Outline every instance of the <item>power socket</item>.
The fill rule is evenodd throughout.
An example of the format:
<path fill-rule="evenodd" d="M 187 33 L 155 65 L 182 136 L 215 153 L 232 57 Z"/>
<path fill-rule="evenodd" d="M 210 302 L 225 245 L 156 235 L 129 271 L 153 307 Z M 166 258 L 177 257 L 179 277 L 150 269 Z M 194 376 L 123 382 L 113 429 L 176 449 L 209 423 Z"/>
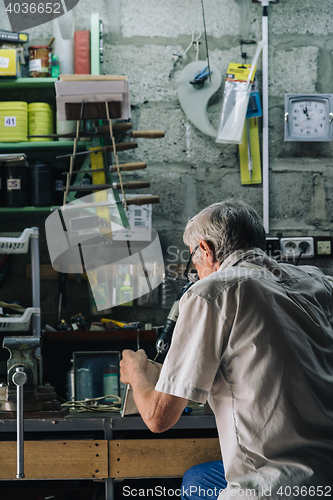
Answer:
<path fill-rule="evenodd" d="M 300 244 L 304 242 L 308 243 L 309 247 L 302 254 L 300 258 L 314 258 L 314 241 L 313 237 L 290 237 L 288 238 L 281 238 L 280 242 L 282 255 L 290 259 L 294 259 L 298 258 L 302 251 Z"/>
<path fill-rule="evenodd" d="M 330 236 L 315 236 L 314 238 L 314 242 L 315 258 L 322 259 L 332 259 L 333 257 L 333 238 Z"/>

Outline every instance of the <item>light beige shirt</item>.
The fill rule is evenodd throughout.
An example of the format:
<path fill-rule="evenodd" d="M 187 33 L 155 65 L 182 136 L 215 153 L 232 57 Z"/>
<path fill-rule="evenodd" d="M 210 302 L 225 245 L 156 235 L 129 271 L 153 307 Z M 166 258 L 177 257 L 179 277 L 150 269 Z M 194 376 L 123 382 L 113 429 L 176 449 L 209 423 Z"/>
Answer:
<path fill-rule="evenodd" d="M 169 351 L 155 390 L 202 403 L 208 400 L 215 415 L 228 486 L 218 499 L 262 498 L 281 499 L 333 498 L 333 333 L 330 321 L 333 315 L 332 286 L 328 277 L 315 267 L 280 264 L 269 258 L 261 249 L 234 252 L 225 260 L 218 271 L 194 284 L 183 296 L 180 303 L 180 312 Z"/>

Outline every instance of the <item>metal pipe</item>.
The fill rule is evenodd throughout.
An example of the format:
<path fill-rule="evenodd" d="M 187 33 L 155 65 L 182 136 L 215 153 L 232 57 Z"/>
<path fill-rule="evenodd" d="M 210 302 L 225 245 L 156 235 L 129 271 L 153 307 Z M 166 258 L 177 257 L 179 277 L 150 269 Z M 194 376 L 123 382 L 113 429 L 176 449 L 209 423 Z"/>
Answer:
<path fill-rule="evenodd" d="M 31 256 L 32 278 L 32 306 L 40 309 L 40 276 L 39 253 L 39 232 L 37 227 L 33 227 L 33 234 L 31 234 Z M 35 314 L 34 312 L 32 319 L 32 332 L 34 336 L 40 337 L 41 333 L 41 321 L 40 314 Z"/>
<path fill-rule="evenodd" d="M 268 132 L 268 8 L 269 0 L 262 0 L 263 13 L 262 18 L 262 37 L 263 43 L 262 66 L 262 88 L 263 110 L 263 144 L 262 148 L 263 164 L 263 223 L 266 233 L 269 233 L 269 146 L 268 139 L 269 141 Z"/>
<path fill-rule="evenodd" d="M 24 432 L 23 395 L 23 386 L 27 380 L 27 376 L 25 372 L 23 367 L 17 367 L 15 372 L 12 377 L 12 380 L 15 385 L 17 385 L 17 471 L 16 478 L 20 479 L 25 477 L 24 472 Z"/>
<path fill-rule="evenodd" d="M 33 232 L 30 237 L 31 251 L 32 284 L 32 303 L 33 307 L 40 309 L 40 273 L 39 250 L 39 231 L 38 227 L 33 227 Z M 32 335 L 36 337 L 41 337 L 41 316 L 40 311 L 37 313 L 33 313 L 32 318 Z M 36 357 L 39 359 L 38 384 L 42 386 L 43 374 L 43 369 L 42 360 L 41 349 L 39 346 L 36 350 Z"/>

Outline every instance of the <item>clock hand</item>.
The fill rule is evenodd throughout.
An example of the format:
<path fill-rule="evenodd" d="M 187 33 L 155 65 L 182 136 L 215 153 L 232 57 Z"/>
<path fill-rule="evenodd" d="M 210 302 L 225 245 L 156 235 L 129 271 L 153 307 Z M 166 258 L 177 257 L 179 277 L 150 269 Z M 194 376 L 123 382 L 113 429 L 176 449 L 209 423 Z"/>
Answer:
<path fill-rule="evenodd" d="M 308 111 L 306 106 L 303 110 L 303 114 L 304 112 L 308 118 Z"/>
<path fill-rule="evenodd" d="M 310 116 L 309 116 L 298 125 L 300 126 L 301 125 L 306 121 L 310 119 L 313 115 L 312 113 Z"/>

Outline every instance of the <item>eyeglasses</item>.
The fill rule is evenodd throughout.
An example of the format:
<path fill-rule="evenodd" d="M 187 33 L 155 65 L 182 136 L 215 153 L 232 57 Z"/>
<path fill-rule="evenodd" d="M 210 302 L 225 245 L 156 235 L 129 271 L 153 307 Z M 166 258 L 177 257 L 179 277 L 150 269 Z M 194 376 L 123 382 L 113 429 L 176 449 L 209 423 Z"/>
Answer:
<path fill-rule="evenodd" d="M 184 275 L 186 279 L 190 279 L 188 277 L 188 275 L 190 269 L 191 263 L 193 256 L 198 248 L 199 248 L 199 243 L 193 250 L 190 256 L 185 269 L 184 271 Z"/>

